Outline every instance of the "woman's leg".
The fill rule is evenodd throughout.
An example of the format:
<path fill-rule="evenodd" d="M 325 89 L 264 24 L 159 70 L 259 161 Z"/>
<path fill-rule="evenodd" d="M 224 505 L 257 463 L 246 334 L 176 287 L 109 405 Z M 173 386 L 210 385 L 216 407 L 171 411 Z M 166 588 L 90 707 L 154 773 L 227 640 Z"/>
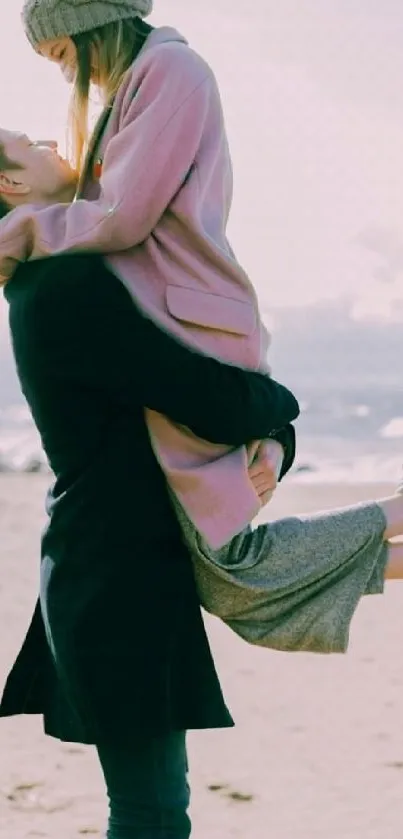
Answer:
<path fill-rule="evenodd" d="M 403 542 L 399 542 L 395 543 L 389 543 L 388 558 L 386 566 L 385 575 L 385 580 L 403 580 Z"/>
<path fill-rule="evenodd" d="M 310 515 L 294 516 L 247 530 L 219 551 L 212 551 L 179 509 L 178 515 L 186 539 L 191 548 L 197 585 L 202 605 L 225 622 L 248 643 L 280 650 L 325 653 L 345 652 L 348 646 L 350 624 L 359 602 L 365 594 L 374 594 L 383 592 L 386 565 L 389 557 L 389 544 L 385 534 L 393 518 L 393 534 L 397 518 L 395 504 L 388 499 L 380 504 L 372 502 Z"/>
<path fill-rule="evenodd" d="M 186 733 L 182 732 L 171 732 L 164 735 L 141 739 L 130 749 L 123 746 L 98 746 L 98 753 L 106 784 L 110 807 L 110 812 L 107 837 L 111 839 L 188 839 L 192 830 L 187 812 L 189 804 L 189 789 L 187 781 Z"/>
<path fill-rule="evenodd" d="M 403 494 L 396 494 L 396 495 L 377 501 L 385 516 L 386 526 L 384 537 L 387 540 L 400 535 L 403 535 Z"/>

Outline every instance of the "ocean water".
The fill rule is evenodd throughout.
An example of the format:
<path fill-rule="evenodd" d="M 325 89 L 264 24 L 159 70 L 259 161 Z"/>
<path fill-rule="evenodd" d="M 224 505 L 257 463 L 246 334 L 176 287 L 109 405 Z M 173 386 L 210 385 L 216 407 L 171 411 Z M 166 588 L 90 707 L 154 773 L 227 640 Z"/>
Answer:
<path fill-rule="evenodd" d="M 351 307 L 348 299 L 340 302 L 311 306 L 274 308 L 264 313 L 272 332 L 269 360 L 274 377 L 288 386 L 296 395 L 301 405 L 301 414 L 296 424 L 297 438 L 297 457 L 291 477 L 293 481 L 314 482 L 379 482 L 400 481 L 403 471 L 403 323 L 387 323 L 355 322 L 351 317 Z M 0 350 L 0 471 L 35 471 L 46 469 L 46 460 L 28 410 L 21 397 L 9 345 L 4 345 Z"/>
<path fill-rule="evenodd" d="M 403 393 L 398 381 L 392 378 L 374 377 L 366 382 L 360 376 L 355 380 L 329 377 L 323 369 L 311 378 L 294 370 L 277 377 L 291 386 L 300 400 L 301 414 L 296 424 L 297 434 L 297 459 L 291 476 L 293 481 L 314 482 L 379 482 L 398 481 L 403 473 Z M 0 471 L 40 471 L 47 468 L 39 437 L 32 423 L 27 407 L 19 401 L 0 410 Z"/>

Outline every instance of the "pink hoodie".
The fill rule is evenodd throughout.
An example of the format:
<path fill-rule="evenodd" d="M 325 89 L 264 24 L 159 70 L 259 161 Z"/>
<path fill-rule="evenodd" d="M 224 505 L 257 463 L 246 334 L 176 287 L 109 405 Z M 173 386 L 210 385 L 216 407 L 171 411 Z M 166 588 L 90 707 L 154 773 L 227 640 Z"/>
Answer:
<path fill-rule="evenodd" d="M 232 170 L 219 93 L 212 71 L 175 30 L 164 27 L 153 31 L 120 88 L 110 112 L 104 113 L 95 132 L 76 200 L 71 205 L 23 206 L 0 223 L 0 276 L 9 277 L 19 261 L 75 251 L 96 251 L 104 254 L 112 270 L 123 281 L 139 306 L 167 330 L 202 352 L 245 367 L 256 368 L 265 365 L 269 337 L 260 319 L 256 295 L 249 279 L 236 260 L 225 234 L 232 196 Z M 193 522 L 214 549 L 223 545 L 251 521 L 260 509 L 259 500 L 247 476 L 247 449 L 232 451 L 197 439 L 186 429 L 147 409 L 146 418 L 154 449 L 172 489 Z"/>

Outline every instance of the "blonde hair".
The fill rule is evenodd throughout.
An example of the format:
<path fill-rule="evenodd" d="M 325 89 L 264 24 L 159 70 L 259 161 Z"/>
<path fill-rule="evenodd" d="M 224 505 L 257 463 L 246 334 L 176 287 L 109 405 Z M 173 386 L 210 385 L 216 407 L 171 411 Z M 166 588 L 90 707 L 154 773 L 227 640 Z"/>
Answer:
<path fill-rule="evenodd" d="M 69 147 L 73 166 L 79 174 L 89 142 L 89 108 L 91 84 L 95 83 L 100 90 L 105 107 L 110 106 L 127 72 L 143 45 L 152 28 L 139 18 L 131 18 L 117 21 L 73 37 L 77 52 L 77 70 L 69 109 L 68 132 Z M 96 77 L 94 80 L 94 58 L 96 62 Z"/>

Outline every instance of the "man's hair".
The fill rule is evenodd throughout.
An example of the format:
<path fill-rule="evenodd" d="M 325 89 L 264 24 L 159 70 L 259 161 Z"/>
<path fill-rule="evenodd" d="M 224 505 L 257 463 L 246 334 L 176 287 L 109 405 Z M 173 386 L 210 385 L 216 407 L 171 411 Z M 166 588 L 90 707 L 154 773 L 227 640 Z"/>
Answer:
<path fill-rule="evenodd" d="M 12 209 L 6 202 L 4 198 L 0 195 L 0 220 L 4 218 L 11 210 Z"/>
<path fill-rule="evenodd" d="M 6 153 L 4 145 L 0 143 L 0 173 L 11 170 L 20 170 L 24 168 L 24 167 L 9 158 Z M 6 200 L 0 195 L 0 219 L 4 218 L 12 209 L 8 204 Z"/>
<path fill-rule="evenodd" d="M 21 170 L 25 167 L 9 158 L 6 153 L 4 144 L 0 144 L 0 173 L 9 170 Z"/>

